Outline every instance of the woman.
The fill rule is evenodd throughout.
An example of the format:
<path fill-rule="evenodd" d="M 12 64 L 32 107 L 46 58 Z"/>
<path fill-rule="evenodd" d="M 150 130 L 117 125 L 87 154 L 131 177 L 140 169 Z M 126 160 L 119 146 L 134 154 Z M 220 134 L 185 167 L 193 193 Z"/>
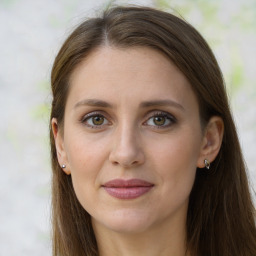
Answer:
<path fill-rule="evenodd" d="M 76 28 L 63 45 L 56 58 L 52 71 L 52 89 L 53 97 L 51 117 L 51 140 L 53 179 L 53 255 L 71 256 L 92 255 L 135 255 L 215 256 L 256 255 L 256 243 L 255 212 L 249 192 L 244 163 L 235 128 L 230 111 L 221 72 L 213 54 L 206 42 L 194 28 L 184 21 L 168 13 L 145 7 L 115 7 L 105 11 L 102 17 L 89 19 Z"/>

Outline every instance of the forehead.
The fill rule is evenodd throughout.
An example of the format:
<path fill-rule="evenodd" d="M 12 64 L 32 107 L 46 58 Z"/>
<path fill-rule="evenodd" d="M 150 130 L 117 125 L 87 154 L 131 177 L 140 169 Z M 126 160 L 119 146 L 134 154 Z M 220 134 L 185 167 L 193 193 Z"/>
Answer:
<path fill-rule="evenodd" d="M 190 99 L 195 101 L 195 96 L 187 79 L 177 67 L 163 54 L 150 48 L 142 47 L 127 48 L 123 49 L 105 46 L 95 50 L 76 68 L 71 77 L 70 84 L 70 94 L 68 98 L 72 98 L 72 101 L 78 101 L 84 98 L 100 98 L 107 101 L 109 100 L 118 102 L 132 99 L 145 100 L 151 100 L 154 98 L 174 98 L 182 103 Z"/>
<path fill-rule="evenodd" d="M 89 75 L 90 71 L 94 71 L 90 75 L 102 74 L 106 72 L 108 77 L 117 75 L 117 72 L 121 72 L 122 75 L 138 74 L 142 72 L 154 72 L 152 73 L 148 73 L 147 77 L 151 78 L 156 75 L 155 72 L 156 71 L 162 75 L 167 72 L 176 73 L 173 79 L 178 77 L 184 80 L 186 79 L 179 70 L 171 61 L 168 57 L 161 52 L 148 47 L 136 47 L 120 48 L 108 46 L 101 46 L 90 53 L 78 66 L 74 71 L 71 77 L 71 81 L 81 78 L 83 71 L 85 74 L 85 69 L 87 69 L 87 75 Z"/>

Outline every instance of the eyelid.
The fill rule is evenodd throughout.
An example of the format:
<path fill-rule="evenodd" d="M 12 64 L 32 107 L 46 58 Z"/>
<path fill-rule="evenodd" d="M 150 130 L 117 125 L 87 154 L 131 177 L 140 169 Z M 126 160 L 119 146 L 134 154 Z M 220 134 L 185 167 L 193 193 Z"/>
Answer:
<path fill-rule="evenodd" d="M 80 122 L 87 126 L 88 127 L 93 128 L 97 128 L 99 129 L 107 125 L 111 124 L 111 121 L 110 123 L 109 118 L 107 118 L 105 113 L 102 113 L 102 111 L 94 111 L 89 113 L 88 113 L 82 116 L 80 120 Z M 96 116 L 99 116 L 104 118 L 104 119 L 108 121 L 108 124 L 96 125 L 94 125 L 86 124 L 86 120 L 90 119 L 91 118 Z"/>
<path fill-rule="evenodd" d="M 155 111 L 151 111 L 147 116 L 147 117 L 146 121 L 142 124 L 148 125 L 146 123 L 152 118 L 154 117 L 161 116 L 165 117 L 170 120 L 171 124 L 161 126 L 153 125 L 149 125 L 147 126 L 151 126 L 158 129 L 162 128 L 163 129 L 169 127 L 177 122 L 177 121 L 176 117 L 172 114 L 171 114 L 168 112 L 160 110 L 153 110 Z"/>
<path fill-rule="evenodd" d="M 148 112 L 146 116 L 146 121 L 143 122 L 143 125 L 150 126 L 158 129 L 163 128 L 161 129 L 167 128 L 171 126 L 177 122 L 177 121 L 176 117 L 172 114 L 168 112 L 160 110 L 152 110 Z M 104 111 L 100 111 L 96 110 L 88 113 L 84 115 L 80 118 L 80 122 L 87 126 L 88 127 L 92 128 L 96 128 L 100 129 L 107 125 L 111 125 L 112 124 L 109 117 L 108 116 Z M 161 116 L 166 118 L 169 119 L 171 123 L 167 125 L 150 125 L 146 123 L 152 118 L 157 116 Z M 109 123 L 105 124 L 99 125 L 94 125 L 86 124 L 86 120 L 96 116 L 100 116 L 104 118 Z"/>

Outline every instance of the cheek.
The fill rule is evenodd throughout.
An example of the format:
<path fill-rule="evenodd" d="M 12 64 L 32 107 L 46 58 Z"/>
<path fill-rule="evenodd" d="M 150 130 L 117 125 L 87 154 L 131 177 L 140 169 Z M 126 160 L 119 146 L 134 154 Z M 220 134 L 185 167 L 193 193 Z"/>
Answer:
<path fill-rule="evenodd" d="M 155 142 L 153 147 L 146 147 L 150 149 L 149 154 L 161 165 L 166 167 L 168 166 L 171 168 L 177 166 L 183 166 L 188 168 L 188 169 L 196 167 L 197 160 L 199 156 L 200 151 L 201 139 L 200 135 L 195 133 L 194 134 L 190 131 L 188 132 L 182 132 L 179 134 L 173 134 L 162 139 L 162 140 Z"/>
<path fill-rule="evenodd" d="M 103 136 L 101 139 L 99 134 L 86 134 L 82 131 L 73 129 L 71 129 L 65 138 L 65 148 L 67 153 L 68 163 L 70 167 L 72 179 L 73 186 L 78 199 L 85 209 L 87 205 L 93 203 L 91 201 L 93 197 L 93 191 L 96 191 L 99 187 L 100 182 L 100 178 L 102 174 L 103 167 L 108 158 L 108 149 L 109 141 L 106 140 L 107 136 Z M 76 132 L 72 133 L 71 130 Z"/>
<path fill-rule="evenodd" d="M 65 138 L 66 145 L 66 149 L 68 161 L 72 171 L 76 173 L 77 172 L 85 172 L 87 173 L 93 170 L 97 171 L 96 166 L 100 165 L 105 160 L 106 156 L 106 147 L 108 142 L 104 138 L 102 139 L 98 138 L 97 134 L 93 134 L 93 136 L 89 136 L 82 131 L 76 131 L 76 133 L 68 132 L 66 133 L 70 135 Z"/>
<path fill-rule="evenodd" d="M 102 146 L 97 144 L 90 141 L 84 136 L 78 136 L 77 140 L 73 138 L 72 142 L 68 141 L 67 152 L 68 162 L 70 167 L 73 186 L 77 197 L 82 206 L 90 213 L 89 209 L 93 209 L 95 205 L 95 200 L 94 196 L 99 186 L 99 177 L 101 173 L 102 167 L 106 159 L 106 154 Z"/>
<path fill-rule="evenodd" d="M 183 132 L 167 138 L 160 143 L 156 144 L 156 146 L 151 149 L 150 154 L 152 156 L 154 168 L 158 173 L 161 178 L 161 182 L 164 184 L 164 188 L 165 192 L 168 190 L 173 192 L 177 195 L 184 195 L 189 193 L 193 185 L 196 171 L 197 167 L 197 162 L 200 150 L 200 134 L 194 133 L 191 131 L 187 132 Z"/>

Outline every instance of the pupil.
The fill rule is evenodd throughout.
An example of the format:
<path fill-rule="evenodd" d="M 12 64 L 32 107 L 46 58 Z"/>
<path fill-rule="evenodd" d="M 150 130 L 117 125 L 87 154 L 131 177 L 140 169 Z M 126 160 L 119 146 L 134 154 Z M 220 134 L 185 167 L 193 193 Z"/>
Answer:
<path fill-rule="evenodd" d="M 155 117 L 154 119 L 154 123 L 157 125 L 163 125 L 165 121 L 165 118 L 163 117 Z"/>
<path fill-rule="evenodd" d="M 103 122 L 103 118 L 98 116 L 97 116 L 93 118 L 93 123 L 96 125 L 101 125 Z"/>

